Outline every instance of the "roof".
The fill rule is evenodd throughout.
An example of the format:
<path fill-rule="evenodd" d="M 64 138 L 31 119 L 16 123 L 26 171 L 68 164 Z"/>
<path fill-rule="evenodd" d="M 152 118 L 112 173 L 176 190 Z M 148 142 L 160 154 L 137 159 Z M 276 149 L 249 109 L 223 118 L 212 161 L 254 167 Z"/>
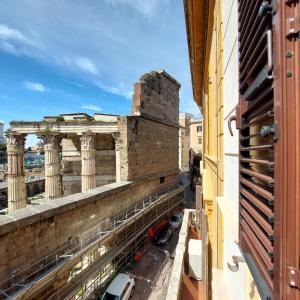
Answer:
<path fill-rule="evenodd" d="M 83 115 L 90 118 L 90 117 L 91 116 L 86 113 L 78 112 L 80 113 L 74 113 L 60 114 L 60 116 L 74 116 L 72 115 L 76 116 L 79 115 Z"/>
<path fill-rule="evenodd" d="M 111 116 L 121 116 L 116 114 L 111 114 L 99 113 L 94 113 L 94 115 L 98 115 Z"/>
<path fill-rule="evenodd" d="M 204 81 L 205 66 L 206 54 L 207 32 L 208 28 L 209 8 L 211 4 L 209 0 L 184 0 L 184 6 L 186 25 L 187 36 L 189 53 L 190 67 L 191 72 L 193 93 L 195 102 L 200 106 L 202 106 L 203 89 Z"/>
<path fill-rule="evenodd" d="M 107 289 L 107 293 L 108 292 L 114 295 L 119 296 L 120 296 L 127 282 L 128 282 L 131 280 L 129 276 L 129 275 L 123 273 L 119 273 L 114 279 L 111 283 Z"/>
<path fill-rule="evenodd" d="M 200 120 L 201 119 L 197 120 L 194 120 L 196 119 L 192 120 L 191 119 L 190 124 L 201 124 L 202 123 L 202 119 Z"/>
<path fill-rule="evenodd" d="M 184 112 L 180 112 L 182 113 L 179 113 L 179 118 L 184 118 L 191 119 L 195 116 L 193 114 Z"/>

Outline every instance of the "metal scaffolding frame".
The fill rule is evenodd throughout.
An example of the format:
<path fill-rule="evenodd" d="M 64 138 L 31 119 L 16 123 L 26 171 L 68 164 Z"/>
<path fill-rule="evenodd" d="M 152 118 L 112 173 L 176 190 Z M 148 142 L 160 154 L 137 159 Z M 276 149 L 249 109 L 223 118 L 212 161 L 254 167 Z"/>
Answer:
<path fill-rule="evenodd" d="M 11 277 L 0 283 L 0 286 L 4 283 L 10 282 L 12 284 L 7 288 L 2 290 L 2 295 L 7 298 L 15 297 L 13 298 L 60 299 L 65 298 L 80 299 L 79 294 L 85 295 L 82 290 L 83 286 L 90 282 L 94 282 L 94 286 L 104 285 L 100 271 L 113 262 L 113 266 L 115 266 L 115 260 L 134 243 L 136 239 L 142 235 L 149 226 L 162 216 L 177 206 L 183 201 L 182 196 L 175 198 L 182 193 L 185 187 L 176 185 L 155 193 L 121 213 L 112 218 L 105 224 L 102 222 L 92 228 L 81 237 L 80 240 L 70 241 L 61 247 L 57 252 L 47 256 L 34 264 L 29 266 L 24 269 L 14 273 Z M 21 280 L 15 280 L 19 274 L 26 274 Z M 55 286 L 59 281 L 64 282 L 63 287 Z M 31 273 L 27 272 L 30 267 L 35 270 Z M 112 267 L 109 267 L 107 272 L 111 272 Z M 128 255 L 124 255 L 127 262 Z M 100 280 L 96 278 L 100 273 Z M 36 266 L 42 266 L 37 269 Z"/>

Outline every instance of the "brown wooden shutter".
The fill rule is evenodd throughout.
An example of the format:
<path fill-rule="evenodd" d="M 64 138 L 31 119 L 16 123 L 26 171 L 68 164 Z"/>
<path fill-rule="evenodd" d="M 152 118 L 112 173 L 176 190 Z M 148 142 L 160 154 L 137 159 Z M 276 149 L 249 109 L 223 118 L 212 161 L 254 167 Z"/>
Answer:
<path fill-rule="evenodd" d="M 271 2 L 259 0 L 239 0 L 239 75 L 240 97 L 237 120 L 239 129 L 240 151 L 240 244 L 250 269 L 267 284 L 259 286 L 260 291 L 266 299 L 272 294 L 273 287 L 274 227 L 274 187 L 274 148 L 277 131 L 274 122 L 273 61 L 272 32 L 272 16 L 273 7 Z"/>
<path fill-rule="evenodd" d="M 300 300 L 300 0 L 239 0 L 239 73 L 240 97 L 235 119 L 239 130 L 240 152 L 240 245 L 248 265 L 263 299 L 287 299 Z"/>

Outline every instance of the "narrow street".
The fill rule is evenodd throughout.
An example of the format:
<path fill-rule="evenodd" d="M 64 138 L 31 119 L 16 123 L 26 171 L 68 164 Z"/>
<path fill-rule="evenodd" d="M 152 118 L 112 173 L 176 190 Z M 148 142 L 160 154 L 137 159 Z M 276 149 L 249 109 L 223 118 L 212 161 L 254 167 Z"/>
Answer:
<path fill-rule="evenodd" d="M 177 229 L 165 247 L 160 247 L 153 244 L 152 243 L 145 246 L 144 250 L 144 254 L 140 260 L 140 261 L 134 264 L 132 270 L 133 275 L 134 273 L 136 284 L 135 291 L 132 300 L 149 299 L 150 300 L 164 299 L 166 295 L 169 278 L 171 273 L 171 269 L 173 264 L 173 258 L 178 240 L 179 229 Z"/>
<path fill-rule="evenodd" d="M 140 260 L 133 264 L 131 272 L 134 275 L 136 284 L 134 293 L 131 299 L 134 300 L 146 299 L 150 300 L 165 299 L 170 276 L 173 265 L 175 252 L 178 241 L 180 229 L 180 225 L 171 237 L 166 246 L 160 247 L 152 243 L 147 244 L 143 249 L 144 253 Z M 185 195 L 184 208 L 195 208 L 195 193 L 188 186 L 185 191 Z M 181 183 L 188 183 L 188 177 L 186 173 L 181 176 Z"/>

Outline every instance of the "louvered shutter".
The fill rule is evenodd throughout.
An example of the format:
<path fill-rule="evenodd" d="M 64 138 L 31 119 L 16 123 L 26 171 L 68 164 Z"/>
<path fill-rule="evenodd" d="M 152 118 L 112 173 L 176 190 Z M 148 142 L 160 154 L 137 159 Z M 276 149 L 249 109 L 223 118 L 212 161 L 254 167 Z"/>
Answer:
<path fill-rule="evenodd" d="M 271 290 L 273 289 L 274 222 L 274 183 L 274 144 L 276 140 L 276 127 L 274 123 L 273 67 L 272 30 L 272 2 L 257 0 L 239 0 L 239 85 L 240 98 L 237 119 L 239 124 L 240 160 L 240 244 L 246 258 L 249 258 L 249 264 L 253 263 Z"/>

